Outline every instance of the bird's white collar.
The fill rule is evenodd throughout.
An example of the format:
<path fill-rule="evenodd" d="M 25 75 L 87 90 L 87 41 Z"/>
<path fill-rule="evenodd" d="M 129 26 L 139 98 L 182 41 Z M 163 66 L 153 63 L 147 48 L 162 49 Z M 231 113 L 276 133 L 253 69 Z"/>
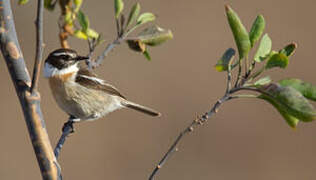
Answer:
<path fill-rule="evenodd" d="M 78 63 L 77 63 L 66 68 L 60 70 L 52 65 L 48 63 L 45 63 L 44 68 L 44 75 L 47 79 L 48 78 L 55 76 L 62 75 L 70 73 L 77 72 L 79 71 Z"/>

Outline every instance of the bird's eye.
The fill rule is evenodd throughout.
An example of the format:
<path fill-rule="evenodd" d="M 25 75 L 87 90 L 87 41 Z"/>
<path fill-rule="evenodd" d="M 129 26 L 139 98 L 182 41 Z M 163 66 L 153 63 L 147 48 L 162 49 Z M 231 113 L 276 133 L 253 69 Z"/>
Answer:
<path fill-rule="evenodd" d="M 67 61 L 68 60 L 72 60 L 72 57 L 68 55 L 61 55 L 60 58 Z"/>

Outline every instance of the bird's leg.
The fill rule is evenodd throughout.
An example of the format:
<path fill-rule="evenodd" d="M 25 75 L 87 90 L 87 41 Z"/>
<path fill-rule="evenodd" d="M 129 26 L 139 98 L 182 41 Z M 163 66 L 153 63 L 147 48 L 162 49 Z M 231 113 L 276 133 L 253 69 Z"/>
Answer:
<path fill-rule="evenodd" d="M 70 116 L 68 121 L 65 123 L 64 124 L 62 130 L 62 134 L 55 148 L 54 153 L 56 158 L 58 158 L 60 153 L 61 149 L 65 142 L 67 137 L 71 134 L 75 132 L 74 131 L 73 123 L 78 119 L 73 116 Z"/>
<path fill-rule="evenodd" d="M 70 119 L 65 123 L 64 124 L 62 130 L 63 134 L 64 132 L 68 132 L 68 134 L 74 133 L 75 132 L 74 129 L 73 124 L 75 122 L 71 119 Z"/>

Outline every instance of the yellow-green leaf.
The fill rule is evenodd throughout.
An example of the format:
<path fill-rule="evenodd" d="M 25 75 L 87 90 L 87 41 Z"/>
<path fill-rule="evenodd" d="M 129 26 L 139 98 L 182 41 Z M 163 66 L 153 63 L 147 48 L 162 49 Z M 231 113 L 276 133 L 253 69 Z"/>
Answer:
<path fill-rule="evenodd" d="M 28 3 L 29 0 L 19 0 L 18 4 L 20 5 L 24 5 L 24 4 Z"/>
<path fill-rule="evenodd" d="M 151 57 L 148 51 L 149 50 L 145 50 L 143 53 L 143 54 L 148 61 L 151 61 Z"/>
<path fill-rule="evenodd" d="M 118 19 L 120 15 L 124 8 L 124 5 L 123 0 L 114 0 L 114 4 L 115 14 L 115 18 Z"/>
<path fill-rule="evenodd" d="M 316 117 L 316 111 L 313 106 L 300 92 L 293 88 L 288 86 L 283 87 L 278 84 L 272 83 L 260 89 L 271 95 L 274 100 L 275 101 L 280 104 L 284 107 L 284 110 L 290 114 L 292 116 L 293 116 L 302 121 L 307 122 L 314 120 Z"/>
<path fill-rule="evenodd" d="M 89 20 L 87 16 L 80 10 L 79 10 L 77 15 L 79 16 L 77 18 L 81 27 L 83 32 L 86 32 L 90 25 L 89 24 Z"/>
<path fill-rule="evenodd" d="M 311 100 L 316 101 L 316 86 L 310 83 L 302 81 L 303 80 L 293 78 L 289 78 L 279 81 L 279 83 L 280 85 L 286 87 L 284 86 L 289 86 L 297 90 L 305 97 Z"/>
<path fill-rule="evenodd" d="M 150 22 L 155 20 L 155 15 L 151 13 L 147 12 L 142 14 L 138 17 L 137 21 L 137 25 L 141 25 L 146 23 L 149 22 Z"/>
<path fill-rule="evenodd" d="M 281 53 L 276 53 L 274 54 L 270 57 L 269 57 L 267 62 L 265 66 L 266 69 L 270 69 L 276 67 L 283 68 L 284 70 L 287 66 L 289 62 L 289 60 L 287 56 L 285 54 Z"/>
<path fill-rule="evenodd" d="M 219 72 L 226 71 L 228 70 L 228 66 L 230 65 L 234 58 L 235 54 L 235 50 L 232 48 L 228 48 L 230 49 L 227 49 L 220 59 L 221 60 L 218 60 L 216 65 L 215 66 L 216 70 Z"/>
<path fill-rule="evenodd" d="M 140 4 L 138 3 L 136 3 L 132 8 L 129 14 L 129 15 L 126 28 L 127 28 L 132 25 L 132 24 L 136 22 L 137 17 L 139 16 L 140 10 Z"/>
<path fill-rule="evenodd" d="M 164 30 L 164 29 L 157 26 L 158 25 L 154 25 L 147 28 L 138 34 L 137 38 L 143 43 L 150 46 L 156 46 L 161 44 L 168 40 L 173 38 L 173 34 L 172 34 L 171 30 Z"/>
<path fill-rule="evenodd" d="M 98 39 L 99 35 L 99 33 L 98 33 L 94 30 L 90 28 L 88 28 L 86 33 L 89 38 Z"/>
<path fill-rule="evenodd" d="M 261 78 L 254 83 L 255 86 L 259 86 L 259 87 L 267 84 L 271 82 L 271 78 L 268 76 L 264 76 L 266 77 Z"/>
<path fill-rule="evenodd" d="M 261 62 L 265 60 L 267 58 L 271 51 L 272 46 L 272 42 L 269 36 L 267 35 L 269 34 L 265 34 L 261 40 L 258 48 L 256 53 L 254 57 L 254 60 L 257 62 Z"/>
<path fill-rule="evenodd" d="M 88 39 L 88 35 L 84 32 L 81 31 L 81 30 L 77 30 L 74 32 L 74 36 L 80 39 L 88 40 L 86 39 Z"/>
<path fill-rule="evenodd" d="M 57 1 L 52 2 L 54 1 L 52 0 L 44 0 L 44 7 L 48 10 L 53 11 L 55 7 L 55 5 Z"/>
<path fill-rule="evenodd" d="M 76 7 L 75 6 L 74 12 L 77 13 L 79 11 L 82 4 L 83 0 L 74 0 L 74 3 Z"/>
<path fill-rule="evenodd" d="M 248 53 L 251 47 L 251 42 L 250 42 L 248 33 L 237 14 L 233 10 L 230 6 L 226 5 L 225 7 L 226 13 L 228 20 L 230 26 L 236 43 L 238 50 L 239 54 L 239 58 L 242 59 L 248 56 Z"/>
<path fill-rule="evenodd" d="M 293 128 L 296 128 L 297 124 L 298 126 L 299 121 L 300 120 L 290 114 L 291 113 L 287 112 L 286 107 L 284 107 L 272 98 L 264 95 L 261 95 L 257 97 L 267 101 L 268 102 L 272 105 L 273 105 L 286 121 L 289 126 Z"/>
<path fill-rule="evenodd" d="M 254 22 L 250 31 L 249 36 L 251 44 L 252 48 L 253 47 L 255 43 L 259 40 L 264 30 L 265 26 L 265 21 L 262 15 L 258 15 Z"/>

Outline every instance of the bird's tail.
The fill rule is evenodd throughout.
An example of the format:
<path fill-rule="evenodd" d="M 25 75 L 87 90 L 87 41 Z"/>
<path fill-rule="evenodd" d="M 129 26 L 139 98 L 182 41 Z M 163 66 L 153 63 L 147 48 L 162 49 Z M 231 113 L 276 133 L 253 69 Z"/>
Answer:
<path fill-rule="evenodd" d="M 123 101 L 122 104 L 124 106 L 131 109 L 147 114 L 151 116 L 158 116 L 162 115 L 158 112 L 150 108 L 134 103 L 126 100 L 127 101 Z"/>

